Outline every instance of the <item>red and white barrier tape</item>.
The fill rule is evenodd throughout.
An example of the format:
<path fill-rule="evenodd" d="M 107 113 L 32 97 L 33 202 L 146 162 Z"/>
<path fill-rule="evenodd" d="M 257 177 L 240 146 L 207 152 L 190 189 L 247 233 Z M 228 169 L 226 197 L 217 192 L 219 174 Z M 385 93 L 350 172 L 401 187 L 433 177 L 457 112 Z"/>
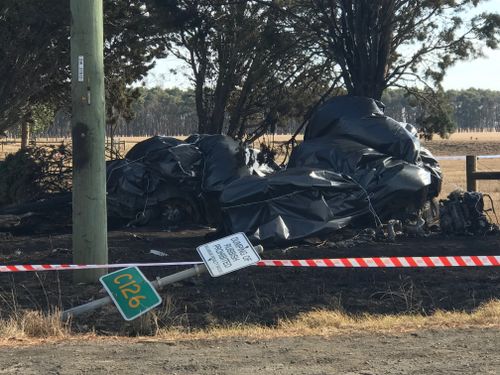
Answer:
<path fill-rule="evenodd" d="M 440 267 L 483 267 L 500 266 L 500 256 L 433 256 L 429 257 L 380 257 L 358 258 L 313 259 L 293 260 L 262 260 L 256 263 L 256 266 L 265 267 L 324 267 L 347 268 L 417 268 Z M 123 268 L 135 266 L 140 267 L 155 267 L 196 265 L 203 264 L 203 262 L 170 262 L 166 263 L 133 263 L 97 265 L 57 264 L 47 265 L 6 265 L 0 266 L 0 273 L 17 272 L 71 270 L 107 268 Z"/>
<path fill-rule="evenodd" d="M 290 267 L 326 267 L 349 268 L 386 268 L 401 267 L 405 268 L 446 267 L 473 267 L 500 266 L 500 256 L 436 256 L 432 257 L 381 257 L 359 258 L 316 259 L 298 260 L 262 260 L 255 265 L 259 266 Z"/>
<path fill-rule="evenodd" d="M 73 270 L 91 269 L 112 268 L 124 268 L 136 266 L 145 267 L 164 266 L 179 266 L 198 265 L 204 262 L 196 261 L 198 262 L 178 262 L 156 263 L 135 263 L 113 264 L 99 265 L 95 264 L 91 265 L 75 264 L 58 264 L 26 265 L 0 265 L 0 273 L 11 272 L 50 271 Z"/>

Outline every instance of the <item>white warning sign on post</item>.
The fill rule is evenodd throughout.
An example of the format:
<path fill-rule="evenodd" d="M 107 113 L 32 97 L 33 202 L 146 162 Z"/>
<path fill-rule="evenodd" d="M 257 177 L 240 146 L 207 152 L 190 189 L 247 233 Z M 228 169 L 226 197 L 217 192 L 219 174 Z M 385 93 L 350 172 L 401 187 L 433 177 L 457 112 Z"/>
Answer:
<path fill-rule="evenodd" d="M 261 260 L 260 257 L 244 233 L 237 233 L 197 247 L 198 252 L 212 277 L 216 277 L 244 268 L 254 264 Z"/>
<path fill-rule="evenodd" d="M 82 55 L 78 56 L 78 82 L 84 82 L 84 56 L 80 56 Z"/>

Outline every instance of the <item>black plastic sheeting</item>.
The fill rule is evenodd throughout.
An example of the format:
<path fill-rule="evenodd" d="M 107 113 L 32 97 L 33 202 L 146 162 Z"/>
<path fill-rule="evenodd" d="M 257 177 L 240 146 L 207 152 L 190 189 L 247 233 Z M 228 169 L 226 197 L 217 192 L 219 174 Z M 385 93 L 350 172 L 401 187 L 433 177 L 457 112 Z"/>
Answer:
<path fill-rule="evenodd" d="M 337 173 L 327 170 L 307 168 L 291 168 L 287 170 L 271 175 L 265 178 L 254 176 L 242 178 L 229 185 L 224 191 L 221 197 L 224 221 L 223 225 L 227 232 L 246 232 L 255 239 L 276 241 L 297 240 L 327 230 L 336 230 L 344 227 L 351 222 L 353 218 L 366 214 L 367 210 L 366 194 L 357 183 Z"/>
<path fill-rule="evenodd" d="M 257 239 L 279 241 L 295 240 L 352 224 L 356 226 L 373 226 L 390 219 L 405 219 L 427 201 L 438 195 L 441 188 L 441 172 L 438 164 L 429 151 L 421 147 L 415 128 L 408 124 L 398 122 L 384 115 L 383 104 L 368 98 L 346 96 L 334 98 L 324 104 L 312 118 L 305 131 L 304 142 L 293 150 L 286 171 L 263 178 L 245 177 L 228 185 L 220 197 L 224 215 L 224 227 L 227 232 L 243 231 Z"/>
<path fill-rule="evenodd" d="M 154 137 L 138 144 L 131 149 L 124 160 L 108 163 L 108 214 L 113 217 L 126 219 L 136 224 L 143 224 L 159 218 L 169 224 L 187 221 L 217 225 L 221 233 L 245 232 L 255 239 L 279 242 L 296 240 L 352 225 L 357 226 L 374 226 L 385 220 L 396 218 L 403 219 L 440 193 L 442 175 L 438 164 L 429 151 L 421 147 L 415 128 L 408 124 L 398 122 L 384 115 L 382 103 L 369 98 L 344 96 L 331 99 L 318 109 L 306 128 L 304 142 L 294 149 L 286 170 L 276 171 L 276 166 L 262 165 L 257 161 L 267 159 L 258 156 L 256 152 L 226 136 L 220 135 L 193 135 L 182 141 L 169 137 Z"/>
<path fill-rule="evenodd" d="M 169 137 L 156 136 L 137 144 L 126 154 L 125 159 L 111 162 L 107 164 L 107 193 L 108 215 L 113 218 L 125 219 L 134 224 L 145 224 L 155 219 L 161 219 L 167 224 L 175 224 L 180 221 L 199 222 L 215 224 L 220 220 L 218 197 L 226 185 L 239 178 L 250 174 L 250 169 L 246 166 L 245 149 L 240 144 L 229 137 L 221 135 L 197 135 L 187 138 L 188 142 Z"/>

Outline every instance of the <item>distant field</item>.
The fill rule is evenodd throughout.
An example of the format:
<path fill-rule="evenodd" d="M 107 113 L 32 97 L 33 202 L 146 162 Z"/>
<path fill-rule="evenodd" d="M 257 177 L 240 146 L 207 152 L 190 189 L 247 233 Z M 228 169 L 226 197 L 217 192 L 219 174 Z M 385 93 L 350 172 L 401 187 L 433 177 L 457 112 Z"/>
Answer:
<path fill-rule="evenodd" d="M 490 133 L 482 132 L 480 133 L 455 133 L 448 139 L 441 139 L 438 137 L 432 141 L 422 143 L 436 155 L 475 155 L 500 154 L 500 132 Z M 444 198 L 452 191 L 458 188 L 465 189 L 466 184 L 465 175 L 465 161 L 443 160 L 440 163 L 444 174 L 443 189 L 440 198 Z M 500 206 L 500 181 L 479 181 L 478 186 L 480 190 L 491 195 L 496 205 Z M 6 143 L 4 139 L 1 143 L 0 154 L 0 159 L 3 159 L 7 153 L 11 153 L 17 151 L 20 146 L 20 140 L 10 140 Z M 500 159 L 478 159 L 478 170 L 490 171 L 493 170 L 500 170 Z M 124 154 L 137 143 L 145 139 L 144 137 L 120 137 L 119 139 L 122 143 L 121 153 Z M 267 143 L 273 143 L 276 145 L 289 139 L 291 135 L 278 135 L 274 136 L 265 136 L 262 140 Z M 56 144 L 62 142 L 70 142 L 68 138 L 64 139 L 60 138 L 42 138 L 36 144 Z M 299 136 L 296 140 L 301 141 L 303 136 Z M 254 143 L 257 147 L 258 142 Z"/>
<path fill-rule="evenodd" d="M 434 136 L 434 141 L 472 141 L 470 140 L 479 141 L 496 141 L 500 142 L 500 132 L 469 132 L 471 133 L 463 132 L 458 133 L 454 133 L 447 139 L 443 139 L 438 136 Z M 275 141 L 285 141 L 289 139 L 291 135 L 275 135 Z M 303 137 L 299 134 L 298 139 L 300 139 Z"/>

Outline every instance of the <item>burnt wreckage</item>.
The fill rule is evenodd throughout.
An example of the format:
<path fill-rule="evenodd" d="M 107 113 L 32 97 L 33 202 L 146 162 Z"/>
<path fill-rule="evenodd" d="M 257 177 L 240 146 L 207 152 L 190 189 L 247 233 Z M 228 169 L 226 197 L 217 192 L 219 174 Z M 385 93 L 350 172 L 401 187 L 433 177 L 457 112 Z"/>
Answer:
<path fill-rule="evenodd" d="M 391 219 L 408 220 L 418 216 L 420 209 L 440 193 L 442 176 L 438 163 L 427 149 L 421 147 L 415 127 L 398 122 L 384 115 L 382 103 L 369 98 L 343 96 L 332 98 L 316 111 L 306 127 L 303 142 L 292 150 L 287 168 L 278 167 L 267 152 L 260 152 L 223 135 L 192 135 L 183 141 L 170 137 L 155 136 L 137 144 L 126 154 L 125 159 L 107 162 L 107 189 L 108 221 L 112 224 L 145 225 L 156 221 L 169 226 L 185 223 L 207 224 L 218 228 L 220 234 L 244 232 L 256 240 L 280 242 L 292 241 L 331 232 L 349 226 L 363 228 L 380 226 Z M 37 216 L 50 218 L 56 208 L 61 215 L 70 213 L 71 195 L 53 198 L 54 206 L 52 210 L 50 201 L 0 209 L 0 214 L 28 215 L 28 221 Z"/>
<path fill-rule="evenodd" d="M 107 167 L 108 211 L 110 218 L 128 219 L 132 224 L 140 225 L 159 219 L 168 224 L 184 221 L 206 223 L 216 226 L 224 233 L 245 232 L 257 240 L 290 241 L 339 229 L 349 225 L 361 227 L 376 226 L 390 219 L 407 219 L 440 193 L 442 175 L 438 164 L 429 151 L 421 147 L 415 127 L 398 122 L 384 115 L 382 104 L 370 98 L 345 96 L 331 99 L 318 109 L 306 128 L 303 142 L 293 150 L 288 165 L 282 171 L 262 153 L 256 152 L 224 135 L 193 135 L 182 141 L 168 137 L 154 137 L 137 144 L 127 154 L 124 160 L 110 162 Z"/>

